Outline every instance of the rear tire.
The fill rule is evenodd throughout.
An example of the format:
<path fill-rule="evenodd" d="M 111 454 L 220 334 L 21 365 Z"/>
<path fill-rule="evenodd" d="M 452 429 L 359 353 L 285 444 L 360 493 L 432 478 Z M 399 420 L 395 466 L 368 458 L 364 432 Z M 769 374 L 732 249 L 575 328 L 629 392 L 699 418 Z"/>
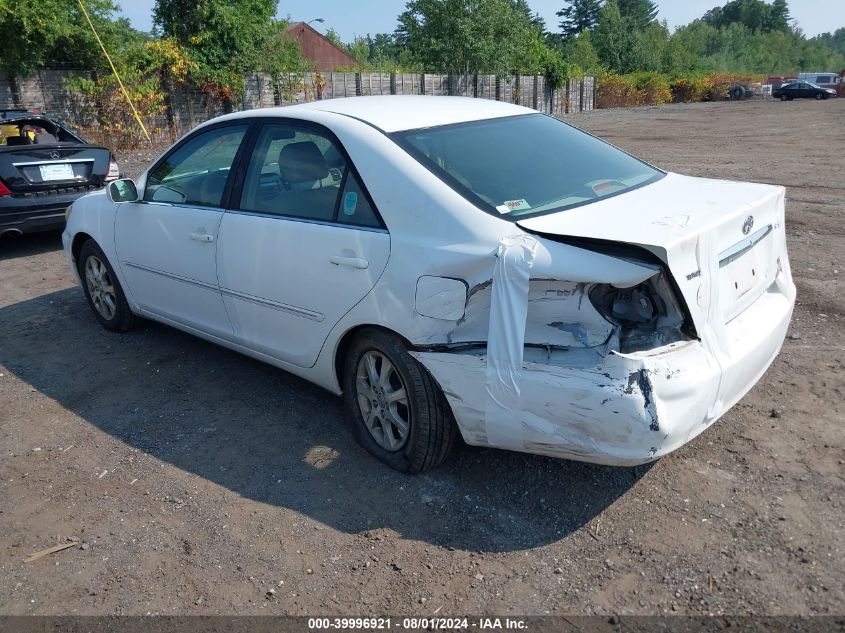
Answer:
<path fill-rule="evenodd" d="M 370 453 L 396 470 L 407 473 L 418 473 L 435 467 L 444 461 L 452 449 L 456 435 L 456 426 L 449 406 L 441 390 L 427 370 L 409 354 L 406 345 L 398 336 L 382 330 L 373 329 L 362 332 L 353 342 L 344 358 L 342 383 L 346 418 L 357 441 Z"/>
<path fill-rule="evenodd" d="M 783 94 L 780 96 L 780 100 L 783 101 L 788 101 L 789 99 L 789 97 L 787 95 Z"/>
<path fill-rule="evenodd" d="M 93 239 L 89 239 L 81 247 L 76 263 L 85 296 L 96 318 L 104 328 L 117 332 L 126 332 L 136 326 L 140 319 L 132 313 L 114 270 L 102 250 Z"/>

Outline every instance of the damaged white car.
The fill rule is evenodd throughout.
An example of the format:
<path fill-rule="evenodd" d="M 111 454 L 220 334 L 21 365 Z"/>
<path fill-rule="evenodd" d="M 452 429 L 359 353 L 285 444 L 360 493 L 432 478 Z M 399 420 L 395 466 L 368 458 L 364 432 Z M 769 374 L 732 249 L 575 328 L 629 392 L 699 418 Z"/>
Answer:
<path fill-rule="evenodd" d="M 685 444 L 715 421 L 756 383 L 780 350 L 796 297 L 786 252 L 783 187 L 702 179 L 663 172 L 559 120 L 519 106 L 477 99 L 426 97 L 362 97 L 235 113 L 209 121 L 180 140 L 134 182 L 124 179 L 73 203 L 63 238 L 68 256 L 97 319 L 108 329 L 126 331 L 141 317 L 157 320 L 285 369 L 342 396 L 352 430 L 365 449 L 398 470 L 416 473 L 442 462 L 459 433 L 467 443 L 607 464 L 634 465 L 651 461 Z"/>

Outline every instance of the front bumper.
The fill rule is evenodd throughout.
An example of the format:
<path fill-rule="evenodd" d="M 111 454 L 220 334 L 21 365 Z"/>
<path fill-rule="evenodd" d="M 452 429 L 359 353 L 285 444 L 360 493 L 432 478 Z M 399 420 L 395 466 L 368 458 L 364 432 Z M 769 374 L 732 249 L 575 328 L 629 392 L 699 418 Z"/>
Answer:
<path fill-rule="evenodd" d="M 488 440 L 486 356 L 473 353 L 414 352 L 415 357 L 424 364 L 443 388 L 465 441 L 471 445 L 490 446 L 602 464 L 630 466 L 647 463 L 682 446 L 710 426 L 751 389 L 778 354 L 790 322 L 795 293 L 791 278 L 784 272 L 758 300 L 726 326 L 730 355 L 719 359 L 702 340 L 677 343 L 644 353 L 600 355 L 592 349 L 552 352 L 542 362 L 525 359 L 519 379 L 521 411 L 514 411 L 507 441 L 494 443 Z"/>

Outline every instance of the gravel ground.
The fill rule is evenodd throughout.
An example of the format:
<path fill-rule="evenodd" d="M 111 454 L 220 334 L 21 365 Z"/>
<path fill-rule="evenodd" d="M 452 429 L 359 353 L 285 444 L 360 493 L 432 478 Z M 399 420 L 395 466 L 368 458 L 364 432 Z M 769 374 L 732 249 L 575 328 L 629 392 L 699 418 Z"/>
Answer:
<path fill-rule="evenodd" d="M 70 274 L 55 233 L 0 241 L 0 613 L 5 614 L 534 614 L 841 614 L 845 612 L 843 382 L 843 194 L 845 98 L 826 102 L 757 102 L 707 104 L 596 112 L 572 117 L 572 122 L 662 167 L 690 174 L 785 184 L 790 255 L 799 293 L 793 325 L 779 358 L 758 385 L 718 423 L 684 448 L 648 467 L 618 469 L 465 446 L 436 471 L 412 478 L 390 471 L 364 453 L 342 426 L 340 400 L 293 376 L 155 323 L 124 336 L 106 332 L 96 324 Z M 124 171 L 135 174 L 150 160 L 150 151 L 120 156 Z M 77 545 L 26 564 L 27 555 L 71 538 Z"/>

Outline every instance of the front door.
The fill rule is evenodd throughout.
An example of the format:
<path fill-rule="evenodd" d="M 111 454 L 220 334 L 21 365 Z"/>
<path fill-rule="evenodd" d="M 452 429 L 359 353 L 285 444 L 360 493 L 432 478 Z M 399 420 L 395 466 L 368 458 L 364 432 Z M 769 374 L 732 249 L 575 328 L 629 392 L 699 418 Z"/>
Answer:
<path fill-rule="evenodd" d="M 388 260 L 391 242 L 371 199 L 339 142 L 324 128 L 303 123 L 273 122 L 263 124 L 255 142 L 239 200 L 225 213 L 221 223 L 217 256 L 220 288 L 238 343 L 278 359 L 302 367 L 312 367 L 332 327 L 373 288 Z"/>
<path fill-rule="evenodd" d="M 145 312 L 231 341 L 233 333 L 217 283 L 216 258 L 218 232 L 223 213 L 224 195 L 235 158 L 249 126 L 241 124 L 216 127 L 191 136 L 170 152 L 149 173 L 140 202 L 121 204 L 116 217 L 115 242 L 120 266 L 132 296 Z"/>

